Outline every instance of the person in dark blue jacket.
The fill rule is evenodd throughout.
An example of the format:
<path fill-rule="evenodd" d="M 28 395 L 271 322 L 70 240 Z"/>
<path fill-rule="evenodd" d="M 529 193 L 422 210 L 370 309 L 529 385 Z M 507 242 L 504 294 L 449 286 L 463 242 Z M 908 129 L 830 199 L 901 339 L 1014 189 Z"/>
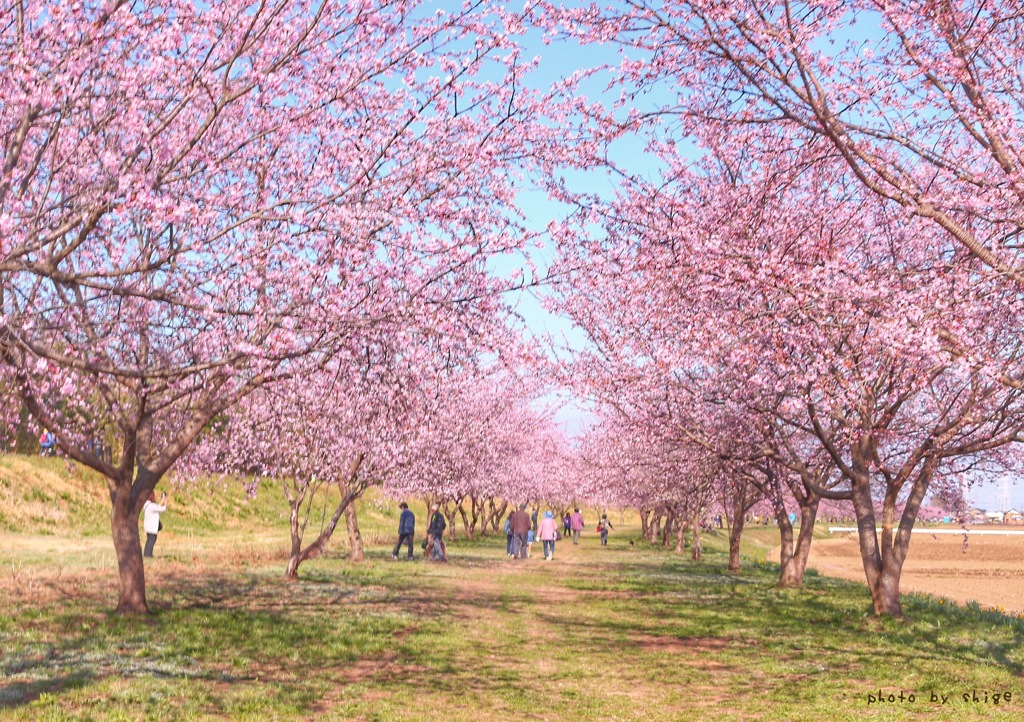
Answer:
<path fill-rule="evenodd" d="M 392 558 L 397 560 L 400 549 L 403 543 L 407 543 L 408 551 L 407 559 L 413 559 L 413 544 L 415 524 L 415 516 L 406 503 L 403 502 L 398 505 L 402 510 L 400 517 L 398 533 L 399 533 L 398 541 L 393 551 Z"/>

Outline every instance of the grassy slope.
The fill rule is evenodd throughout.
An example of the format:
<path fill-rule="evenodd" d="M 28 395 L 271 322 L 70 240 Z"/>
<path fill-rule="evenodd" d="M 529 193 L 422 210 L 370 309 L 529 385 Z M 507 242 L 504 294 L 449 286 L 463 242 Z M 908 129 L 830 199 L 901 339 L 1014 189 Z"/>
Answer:
<path fill-rule="evenodd" d="M 452 564 L 392 563 L 385 543 L 371 544 L 366 564 L 346 563 L 341 545 L 301 570 L 301 581 L 288 585 L 281 580 L 282 502 L 269 488 L 248 506 L 240 491 L 178 493 L 147 575 L 153 614 L 143 620 L 112 617 L 115 578 L 109 561 L 94 552 L 110 545 L 102 536 L 104 513 L 101 484 L 95 502 L 78 501 L 72 506 L 88 520 L 39 521 L 32 531 L 68 529 L 82 538 L 43 537 L 35 556 L 0 548 L 0 719 L 359 719 L 363 720 L 668 719 L 858 720 L 863 719 L 1020 719 L 1024 711 L 1024 622 L 908 596 L 909 623 L 878 622 L 870 616 L 868 598 L 862 586 L 811 576 L 803 591 L 777 591 L 770 565 L 748 562 L 740 575 L 724 574 L 724 533 L 707 535 L 708 552 L 702 564 L 643 544 L 627 545 L 638 533 L 628 518 L 602 549 L 591 531 L 578 548 L 561 542 L 554 562 L 505 560 L 503 538 L 451 544 Z M 56 500 L 79 482 L 61 475 L 62 462 L 3 458 L 0 469 L 10 483 L 12 460 L 39 469 L 38 475 L 3 487 L 25 502 L 41 485 Z M 362 505 L 360 518 L 368 538 L 391 538 L 398 510 L 383 502 Z M 775 542 L 772 530 L 754 529 L 747 536 L 747 552 L 759 559 Z M 915 693 L 917 701 L 885 706 L 867 703 L 877 691 Z M 974 690 L 1014 694 L 1011 704 L 961 700 Z M 946 705 L 931 705 L 930 694 L 949 697 Z M 7 533 L 7 541 L 31 538 Z"/>

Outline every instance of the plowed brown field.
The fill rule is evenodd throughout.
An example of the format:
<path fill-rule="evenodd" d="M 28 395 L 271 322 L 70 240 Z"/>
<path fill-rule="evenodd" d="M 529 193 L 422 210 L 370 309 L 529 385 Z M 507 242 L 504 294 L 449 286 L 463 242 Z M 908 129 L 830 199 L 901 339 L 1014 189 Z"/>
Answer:
<path fill-rule="evenodd" d="M 928 593 L 949 598 L 961 603 L 976 601 L 984 607 L 1002 608 L 1009 612 L 1024 613 L 1024 536 L 1005 536 L 971 535 L 965 548 L 963 535 L 933 535 L 926 532 L 913 535 L 901 579 L 901 591 Z M 821 574 L 863 582 L 865 577 L 855 533 L 845 533 L 831 539 L 816 539 L 812 544 L 808 566 L 817 569 Z M 778 560 L 778 548 L 772 550 L 773 560 Z"/>

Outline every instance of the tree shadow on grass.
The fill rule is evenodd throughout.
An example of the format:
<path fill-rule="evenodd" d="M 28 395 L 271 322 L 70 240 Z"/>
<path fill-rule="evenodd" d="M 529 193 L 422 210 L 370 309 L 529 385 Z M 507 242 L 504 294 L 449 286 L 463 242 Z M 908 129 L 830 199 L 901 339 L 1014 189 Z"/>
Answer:
<path fill-rule="evenodd" d="M 1024 664 L 1012 654 L 1024 641 L 1020 626 L 1007 619 L 1003 627 L 994 627 L 981 617 L 973 618 L 964 609 L 953 613 L 911 608 L 915 622 L 878 621 L 872 614 L 866 592 L 860 585 L 824 578 L 810 578 L 802 590 L 777 590 L 773 576 L 756 570 L 733 577 L 714 565 L 660 564 L 644 563 L 625 565 L 617 579 L 577 579 L 572 586 L 583 595 L 592 593 L 591 605 L 602 605 L 608 611 L 604 619 L 574 620 L 556 610 L 548 613 L 546 621 L 553 625 L 588 625 L 584 636 L 617 645 L 638 634 L 673 640 L 684 647 L 688 639 L 708 637 L 736 640 L 738 636 L 750 637 L 773 659 L 813 660 L 833 669 L 876 668 L 879 656 L 904 658 L 911 669 L 926 661 L 940 667 L 954 660 L 968 667 L 983 664 L 1002 668 L 1014 675 L 1022 675 Z M 980 645 L 975 634 L 989 634 Z M 617 590 L 615 596 L 607 596 L 608 589 Z"/>
<path fill-rule="evenodd" d="M 363 674 L 361 660 L 382 658 L 400 633 L 417 622 L 421 610 L 392 597 L 390 590 L 379 585 L 367 587 L 331 580 L 303 580 L 289 585 L 276 576 L 222 573 L 167 576 L 152 595 L 150 615 L 125 618 L 97 608 L 98 601 L 88 594 L 40 605 L 23 604 L 12 610 L 10 633 L 4 635 L 0 666 L 0 709 L 28 705 L 44 694 L 57 695 L 114 678 L 208 679 L 213 685 L 215 695 L 237 695 L 240 683 L 254 689 L 279 684 L 281 693 L 301 700 L 320 683 L 349 684 Z M 440 613 L 435 606 L 425 610 Z"/>
<path fill-rule="evenodd" d="M 30 704 L 44 694 L 67 691 L 82 687 L 93 681 L 94 676 L 87 672 L 77 672 L 44 680 L 24 681 L 16 681 L 8 683 L 0 683 L 0 710 L 11 709 Z"/>

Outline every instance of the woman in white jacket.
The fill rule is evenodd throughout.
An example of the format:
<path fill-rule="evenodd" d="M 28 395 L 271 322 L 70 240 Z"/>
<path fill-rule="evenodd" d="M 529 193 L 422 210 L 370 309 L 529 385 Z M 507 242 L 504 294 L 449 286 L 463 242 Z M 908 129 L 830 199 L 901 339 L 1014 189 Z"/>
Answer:
<path fill-rule="evenodd" d="M 160 515 L 167 510 L 166 506 L 161 503 L 157 504 L 155 491 L 152 491 L 143 508 L 144 520 L 143 527 L 147 537 L 144 552 L 144 557 L 153 557 L 153 548 L 156 542 L 158 533 L 161 527 Z M 161 501 L 162 502 L 166 499 L 166 494 L 162 494 Z"/>

